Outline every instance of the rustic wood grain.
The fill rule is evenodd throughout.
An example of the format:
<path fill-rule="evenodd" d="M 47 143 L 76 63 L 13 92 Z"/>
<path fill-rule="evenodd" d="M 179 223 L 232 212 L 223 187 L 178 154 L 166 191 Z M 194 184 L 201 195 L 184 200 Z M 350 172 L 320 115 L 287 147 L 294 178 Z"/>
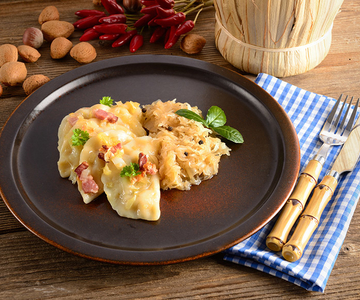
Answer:
<path fill-rule="evenodd" d="M 12 215 L 0 198 L 0 299 L 176 299 L 180 298 L 191 299 L 211 298 L 218 299 L 232 299 L 236 298 L 255 299 L 301 299 L 305 298 L 320 299 L 360 299 L 360 289 L 358 282 L 360 275 L 360 212 L 355 211 L 347 236 L 339 254 L 324 294 L 309 292 L 283 280 L 255 270 L 223 261 L 221 253 L 214 256 L 184 263 L 164 266 L 151 266 L 141 267 L 114 265 L 85 259 L 55 248 L 26 230 Z M 345 0 L 341 12 L 336 18 L 333 30 L 333 41 L 329 54 L 317 68 L 300 75 L 284 78 L 288 82 L 310 91 L 336 98 L 342 93 L 360 97 L 360 2 L 356 0 Z M 32 1 L 28 0 L 0 1 L 0 45 L 8 42 L 17 46 L 21 44 L 22 34 L 27 27 L 38 27 L 37 18 L 42 9 L 49 5 L 55 5 L 58 9 L 62 20 L 73 22 L 77 19 L 73 14 L 78 9 L 93 8 L 92 0 Z M 214 43 L 214 10 L 210 9 L 201 14 L 194 32 L 204 36 L 207 42 L 202 52 L 192 57 L 216 64 L 236 72 L 239 72 L 224 60 L 217 50 Z M 49 45 L 45 43 L 40 50 L 42 56 L 36 63 L 27 65 L 29 75 L 42 73 L 52 79 L 81 65 L 69 57 L 56 62 L 50 58 Z M 112 49 L 109 44 L 93 41 L 98 53 L 97 61 L 119 56 L 143 54 L 160 54 L 188 56 L 177 47 L 166 51 L 159 45 L 146 43 L 136 54 L 132 54 L 125 48 Z M 2 128 L 10 114 L 25 97 L 21 87 L 6 87 L 0 99 L 0 128 Z M 73 42 L 77 42 L 81 32 L 75 32 L 71 38 Z M 254 75 L 244 74 L 247 78 L 254 79 Z M 145 34 L 145 41 L 150 37 Z"/>

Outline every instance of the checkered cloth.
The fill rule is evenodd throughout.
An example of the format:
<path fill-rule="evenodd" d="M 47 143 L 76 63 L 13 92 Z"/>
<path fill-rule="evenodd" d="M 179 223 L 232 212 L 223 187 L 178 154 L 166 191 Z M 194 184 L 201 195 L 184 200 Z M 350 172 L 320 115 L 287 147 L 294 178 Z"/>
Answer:
<path fill-rule="evenodd" d="M 319 226 L 313 235 L 304 251 L 303 256 L 297 261 L 291 263 L 282 258 L 281 252 L 271 252 L 266 246 L 265 240 L 276 221 L 276 217 L 258 232 L 242 242 L 225 251 L 225 260 L 229 261 L 259 270 L 281 278 L 308 290 L 323 292 L 339 252 L 344 240 L 360 194 L 360 162 L 352 172 L 343 174 L 332 198 L 326 207 L 322 215 Z M 294 125 L 299 138 L 301 150 L 301 160 L 300 171 L 304 168 L 309 160 L 313 157 L 322 144 L 318 137 L 320 131 L 330 111 L 336 100 L 327 97 L 306 91 L 267 74 L 259 74 L 255 82 L 273 96 L 285 110 Z M 330 167 L 341 147 L 332 147 L 319 178 L 319 182 Z"/>

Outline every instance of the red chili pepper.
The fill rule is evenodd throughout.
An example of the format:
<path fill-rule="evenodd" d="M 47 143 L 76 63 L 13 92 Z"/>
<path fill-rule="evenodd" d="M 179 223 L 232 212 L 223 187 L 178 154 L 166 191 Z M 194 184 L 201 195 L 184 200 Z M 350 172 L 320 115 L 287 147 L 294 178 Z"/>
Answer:
<path fill-rule="evenodd" d="M 170 27 L 170 31 L 169 36 L 165 44 L 164 48 L 166 49 L 170 49 L 178 40 L 180 36 L 179 36 L 175 34 L 177 29 L 178 29 L 178 25 L 174 25 Z"/>
<path fill-rule="evenodd" d="M 137 34 L 133 36 L 130 42 L 130 52 L 134 53 L 135 52 L 143 45 L 143 36 L 139 34 Z"/>
<path fill-rule="evenodd" d="M 148 24 L 148 22 L 150 22 L 154 17 L 154 16 L 149 14 L 145 14 L 145 15 L 141 17 L 134 23 L 134 27 L 139 28 L 137 27 L 142 27 Z"/>
<path fill-rule="evenodd" d="M 123 45 L 129 42 L 132 38 L 133 37 L 137 34 L 137 30 L 135 28 L 134 30 L 128 31 L 120 36 L 115 42 L 113 42 L 112 46 L 113 48 L 122 46 Z"/>
<path fill-rule="evenodd" d="M 93 29 L 101 33 L 108 34 L 121 34 L 125 33 L 127 26 L 126 24 L 120 23 L 115 23 L 113 24 L 102 24 L 94 26 Z"/>
<path fill-rule="evenodd" d="M 140 13 L 147 14 L 156 15 L 157 13 L 157 8 L 160 8 L 160 5 L 156 4 L 157 5 L 148 6 L 141 9 Z"/>
<path fill-rule="evenodd" d="M 139 1 L 145 6 L 149 6 L 156 5 L 158 4 L 156 0 L 143 0 Z"/>
<path fill-rule="evenodd" d="M 163 27 L 169 27 L 175 25 L 177 25 L 182 23 L 186 20 L 186 16 L 184 13 L 180 12 L 172 16 L 166 18 L 160 19 L 155 20 L 155 23 Z"/>
<path fill-rule="evenodd" d="M 105 13 L 101 11 L 93 9 L 85 9 L 77 11 L 76 10 L 75 15 L 77 15 L 79 17 L 83 18 L 85 17 L 97 15 L 105 15 Z"/>
<path fill-rule="evenodd" d="M 101 40 L 105 40 L 112 41 L 117 39 L 120 35 L 121 34 L 103 34 L 99 36 L 100 41 Z"/>
<path fill-rule="evenodd" d="M 164 43 L 165 45 L 168 40 L 170 35 L 171 30 L 171 26 L 170 28 L 165 28 L 166 30 L 164 41 Z"/>
<path fill-rule="evenodd" d="M 101 3 L 108 12 L 110 15 L 115 14 L 122 14 L 124 13 L 124 9 L 115 1 L 117 0 L 101 0 Z"/>
<path fill-rule="evenodd" d="M 99 22 L 102 23 L 110 24 L 115 23 L 126 23 L 126 16 L 123 14 L 114 14 L 112 15 L 103 17 L 99 19 Z"/>
<path fill-rule="evenodd" d="M 165 45 L 169 39 L 169 37 L 173 35 L 175 32 L 177 28 L 177 26 L 172 26 L 168 28 L 164 28 L 167 29 L 164 41 Z"/>
<path fill-rule="evenodd" d="M 168 30 L 165 28 L 160 26 L 156 28 L 153 33 L 150 39 L 150 43 L 154 43 L 160 39 L 165 33 Z"/>
<path fill-rule="evenodd" d="M 153 19 L 148 22 L 148 26 L 159 26 L 155 23 L 155 19 L 156 20 L 160 17 L 156 16 L 153 18 Z"/>
<path fill-rule="evenodd" d="M 180 25 L 178 29 L 176 30 L 175 35 L 181 36 L 182 35 L 187 33 L 193 29 L 195 25 L 193 21 L 192 20 L 188 20 L 186 21 Z"/>
<path fill-rule="evenodd" d="M 175 3 L 174 0 L 156 0 L 160 6 L 166 9 L 169 9 L 173 7 Z"/>
<path fill-rule="evenodd" d="M 176 14 L 175 10 L 171 8 L 172 9 L 165 9 L 161 7 L 158 7 L 157 10 L 157 16 L 160 18 L 165 18 L 169 17 Z"/>
<path fill-rule="evenodd" d="M 102 17 L 101 15 L 95 15 L 93 16 L 89 16 L 79 20 L 74 23 L 73 22 L 73 26 L 77 29 L 86 29 L 95 26 L 95 25 L 99 24 L 99 19 L 103 18 Z"/>
<path fill-rule="evenodd" d="M 100 33 L 95 30 L 91 28 L 87 30 L 86 30 L 80 38 L 79 40 L 82 42 L 85 41 L 93 40 L 98 38 L 101 34 L 102 33 Z"/>

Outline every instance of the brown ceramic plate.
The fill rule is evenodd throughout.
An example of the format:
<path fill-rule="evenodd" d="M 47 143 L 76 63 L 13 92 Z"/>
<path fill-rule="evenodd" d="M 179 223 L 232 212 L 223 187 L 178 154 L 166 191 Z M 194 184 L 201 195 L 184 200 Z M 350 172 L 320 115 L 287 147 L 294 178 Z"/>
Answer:
<path fill-rule="evenodd" d="M 0 177 L 1 195 L 10 210 L 26 228 L 49 243 L 62 249 L 81 256 L 97 260 L 128 264 L 165 264 L 189 260 L 217 253 L 247 238 L 268 223 L 281 208 L 292 190 L 298 175 L 300 156 L 297 135 L 285 112 L 271 96 L 253 82 L 235 73 L 206 62 L 182 57 L 145 55 L 121 57 L 85 65 L 56 78 L 33 93 L 15 111 L 4 126 L 0 139 Z M 162 191 L 161 204 L 161 219 L 157 222 L 151 222 L 121 218 L 112 210 L 104 195 L 87 205 L 83 203 L 76 187 L 69 180 L 60 178 L 57 168 L 57 132 L 60 122 L 65 115 L 81 107 L 96 104 L 102 96 L 111 96 L 117 101 L 136 101 L 146 105 L 158 99 L 165 101 L 176 98 L 178 102 L 188 102 L 205 111 L 212 105 L 220 106 L 226 113 L 229 125 L 238 129 L 243 135 L 245 143 L 241 145 L 228 143 L 232 150 L 230 156 L 221 159 L 219 175 L 194 187 L 189 191 Z"/>

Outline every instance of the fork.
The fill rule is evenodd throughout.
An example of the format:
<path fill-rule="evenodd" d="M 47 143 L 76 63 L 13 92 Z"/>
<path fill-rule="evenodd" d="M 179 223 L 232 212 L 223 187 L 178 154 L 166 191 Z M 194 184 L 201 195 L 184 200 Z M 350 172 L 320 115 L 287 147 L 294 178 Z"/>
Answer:
<path fill-rule="evenodd" d="M 319 134 L 319 138 L 323 143 L 315 156 L 310 160 L 305 168 L 300 175 L 296 186 L 284 206 L 272 230 L 267 237 L 266 242 L 267 247 L 274 251 L 280 251 L 286 242 L 290 231 L 299 216 L 303 210 L 305 206 L 310 194 L 316 185 L 324 163 L 325 163 L 327 155 L 331 146 L 343 145 L 349 135 L 355 119 L 357 108 L 359 104 L 359 99 L 350 116 L 350 108 L 353 98 L 352 97 L 342 121 L 340 122 L 348 96 L 344 100 L 339 112 L 337 112 L 343 95 L 342 93 L 332 109 Z M 350 119 L 345 127 L 347 118 Z"/>

